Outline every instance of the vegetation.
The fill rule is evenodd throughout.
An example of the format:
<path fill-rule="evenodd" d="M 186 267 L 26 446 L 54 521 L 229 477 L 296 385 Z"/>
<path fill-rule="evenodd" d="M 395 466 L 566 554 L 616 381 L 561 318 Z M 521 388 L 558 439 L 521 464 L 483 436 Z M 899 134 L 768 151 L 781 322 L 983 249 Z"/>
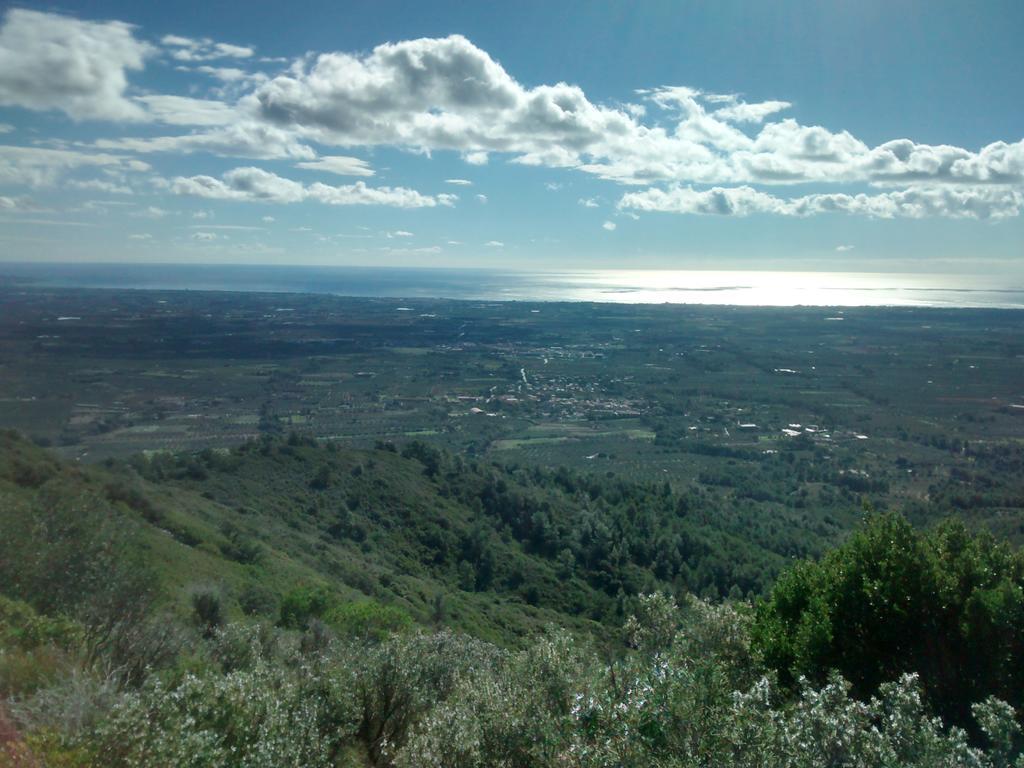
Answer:
<path fill-rule="evenodd" d="M 1024 702 L 1024 554 L 986 534 L 971 536 L 961 522 L 950 521 L 923 535 L 915 532 L 905 520 L 892 514 L 875 518 L 819 562 L 805 562 L 783 573 L 766 601 L 760 605 L 754 634 L 768 664 L 790 685 L 802 676 L 821 684 L 834 669 L 852 683 L 854 693 L 863 697 L 875 694 L 883 684 L 909 672 L 920 673 L 925 696 L 945 721 L 969 727 L 972 719 L 970 704 L 993 694 L 1019 708 Z"/>
<path fill-rule="evenodd" d="M 1022 554 L 952 521 L 919 533 L 898 515 L 875 515 L 822 560 L 798 563 L 772 578 L 783 558 L 700 519 L 698 502 L 659 485 L 471 463 L 421 444 L 357 452 L 317 446 L 299 437 L 260 441 L 231 452 L 159 457 L 93 468 L 65 464 L 9 432 L 0 441 L 0 565 L 0 715 L 13 735 L 0 749 L 0 764 L 31 760 L 51 766 L 708 766 L 1022 766 L 1020 720 Z M 752 593 L 765 586 L 764 598 L 707 601 L 694 596 L 685 575 L 699 572 L 707 557 L 753 573 Z M 695 544 L 660 571 L 657 541 L 672 536 Z M 326 488 L 309 483 L 328 465 Z M 611 531 L 607 541 L 580 531 Z"/>

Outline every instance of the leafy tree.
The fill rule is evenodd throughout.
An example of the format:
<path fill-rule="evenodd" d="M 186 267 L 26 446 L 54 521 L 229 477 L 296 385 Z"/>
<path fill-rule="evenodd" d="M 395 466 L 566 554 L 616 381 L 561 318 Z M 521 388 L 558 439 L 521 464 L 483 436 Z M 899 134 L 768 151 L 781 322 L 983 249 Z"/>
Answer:
<path fill-rule="evenodd" d="M 974 727 L 969 705 L 993 694 L 1018 707 L 1024 697 L 1024 556 L 986 534 L 971 535 L 960 522 L 949 522 L 928 533 L 916 533 L 902 517 L 891 514 L 872 517 L 844 545 L 828 553 L 820 562 L 802 562 L 781 576 L 767 599 L 759 605 L 753 636 L 767 663 L 779 672 L 781 680 L 791 686 L 800 675 L 820 683 L 826 680 L 830 670 L 837 670 L 852 683 L 855 694 L 863 698 L 874 694 L 882 683 L 906 673 L 919 673 L 928 699 L 948 722 Z"/>

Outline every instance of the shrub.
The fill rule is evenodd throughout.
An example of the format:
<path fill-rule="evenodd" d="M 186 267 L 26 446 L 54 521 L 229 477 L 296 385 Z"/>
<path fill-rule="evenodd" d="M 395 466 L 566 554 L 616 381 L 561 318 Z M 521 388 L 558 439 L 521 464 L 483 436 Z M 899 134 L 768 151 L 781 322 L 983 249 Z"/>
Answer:
<path fill-rule="evenodd" d="M 257 582 L 251 582 L 243 588 L 238 597 L 238 603 L 244 613 L 251 616 L 259 615 L 271 617 L 277 610 L 277 597 L 273 591 Z"/>
<path fill-rule="evenodd" d="M 225 620 L 221 595 L 213 589 L 205 588 L 194 591 L 191 596 L 192 615 L 193 621 L 201 631 L 204 637 L 211 637 L 215 630 L 224 624 Z"/>
<path fill-rule="evenodd" d="M 303 586 L 292 590 L 284 596 L 280 607 L 279 626 L 290 629 L 304 629 L 311 618 L 321 618 L 328 608 L 330 597 L 327 591 L 322 587 Z"/>
<path fill-rule="evenodd" d="M 325 621 L 341 638 L 354 638 L 381 641 L 393 633 L 407 631 L 412 625 L 412 620 L 408 613 L 398 608 L 382 604 L 372 600 L 362 600 L 338 605 L 326 614 Z"/>

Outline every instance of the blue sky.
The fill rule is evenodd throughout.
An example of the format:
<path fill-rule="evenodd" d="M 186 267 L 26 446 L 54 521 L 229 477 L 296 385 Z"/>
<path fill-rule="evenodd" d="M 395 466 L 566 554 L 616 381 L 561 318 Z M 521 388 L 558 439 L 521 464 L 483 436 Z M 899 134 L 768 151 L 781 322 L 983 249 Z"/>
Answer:
<path fill-rule="evenodd" d="M 734 268 L 952 272 L 1024 277 L 1024 45 L 1024 4 L 1017 2 L 717 2 L 444 3 L 350 2 L 145 3 L 107 2 L 0 5 L 0 260 L 469 266 L 536 269 Z"/>

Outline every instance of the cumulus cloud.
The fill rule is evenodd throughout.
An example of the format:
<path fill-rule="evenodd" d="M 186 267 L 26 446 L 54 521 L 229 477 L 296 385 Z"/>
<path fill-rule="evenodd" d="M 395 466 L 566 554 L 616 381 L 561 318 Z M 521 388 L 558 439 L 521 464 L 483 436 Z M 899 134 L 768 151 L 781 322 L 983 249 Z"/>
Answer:
<path fill-rule="evenodd" d="M 840 245 L 835 248 L 835 252 L 848 252 L 854 250 L 856 246 L 850 245 Z"/>
<path fill-rule="evenodd" d="M 325 156 L 315 160 L 297 163 L 296 167 L 307 169 L 324 171 L 339 175 L 368 177 L 376 174 L 368 162 L 359 158 L 346 156 Z"/>
<path fill-rule="evenodd" d="M 503 242 L 495 240 L 485 242 L 485 247 L 501 248 L 505 245 Z"/>
<path fill-rule="evenodd" d="M 654 110 L 594 104 L 579 87 L 564 83 L 524 87 L 486 53 L 461 35 L 438 39 L 421 39 L 381 45 L 367 54 L 327 53 L 299 61 L 288 71 L 257 87 L 248 103 L 264 119 L 329 144 L 345 146 L 393 145 L 426 152 L 449 149 L 459 152 L 468 163 L 483 163 L 491 153 L 507 153 L 518 164 L 572 169 L 622 184 L 776 185 L 802 183 L 868 183 L 892 187 L 924 182 L 955 185 L 1024 183 L 1024 144 L 997 142 L 974 152 L 956 147 L 921 145 L 902 139 L 872 147 L 850 133 L 773 117 L 791 106 L 786 100 L 744 101 L 732 94 L 708 94 L 687 86 L 666 86 L 638 93 Z"/>
<path fill-rule="evenodd" d="M 452 179 L 446 179 L 445 183 L 453 185 L 462 186 L 472 186 L 472 181 L 464 179 L 458 178 Z"/>
<path fill-rule="evenodd" d="M 728 188 L 716 187 L 701 191 L 688 187 L 677 186 L 666 190 L 655 188 L 625 194 L 617 205 L 622 209 L 706 215 L 741 216 L 764 213 L 788 216 L 807 216 L 824 213 L 847 213 L 886 219 L 937 216 L 977 219 L 998 219 L 1018 215 L 1024 203 L 1024 195 L 1016 189 L 987 186 L 963 187 L 944 186 L 916 187 L 876 194 L 819 193 L 792 198 L 782 198 L 745 186 Z"/>
<path fill-rule="evenodd" d="M 162 51 L 184 70 L 214 77 L 225 85 L 205 91 L 209 99 L 165 94 L 130 95 L 126 73 L 140 69 L 156 48 L 136 39 L 132 26 L 119 22 L 86 22 L 67 16 L 15 9 L 7 12 L 0 27 L 0 105 L 63 110 L 72 117 L 143 121 L 191 129 L 179 135 L 124 136 L 96 140 L 91 148 L 103 153 L 202 153 L 259 160 L 289 160 L 302 169 L 362 178 L 375 175 L 369 162 L 340 153 L 382 146 L 421 152 L 453 151 L 469 165 L 484 165 L 495 154 L 520 165 L 570 170 L 638 189 L 621 197 L 620 211 L 652 210 L 718 215 L 772 214 L 798 216 L 838 211 L 882 218 L 944 216 L 996 219 L 1017 214 L 1024 182 L 1024 141 L 998 141 L 978 149 L 922 144 L 903 137 L 872 146 L 848 131 L 803 124 L 785 114 L 790 102 L 711 93 L 680 84 L 637 91 L 635 104 L 597 104 L 579 87 L 563 81 L 526 87 L 483 50 L 461 35 L 386 43 L 364 53 L 333 52 L 305 55 L 274 78 L 240 68 L 255 55 L 250 47 L 174 35 L 161 38 Z M 182 190 L 229 199 L 314 200 L 328 204 L 377 204 L 419 207 L 453 205 L 455 195 L 426 195 L 399 187 L 307 185 L 270 174 L 276 181 L 250 179 L 253 188 L 240 188 L 243 176 L 259 169 L 235 169 L 222 177 L 192 176 L 174 180 Z M 34 185 L 51 183 L 64 172 L 59 163 L 17 167 L 0 152 L 0 180 L 21 178 Z M 767 190 L 807 182 L 838 189 L 790 198 Z M 580 206 L 596 207 L 597 199 L 580 198 Z M 453 177 L 447 184 L 469 186 L 469 180 Z M 873 191 L 850 194 L 849 186 Z M 321 156 L 326 146 L 340 152 Z"/>
<path fill-rule="evenodd" d="M 458 197 L 449 194 L 425 195 L 414 190 L 400 187 L 368 187 L 362 181 L 351 185 L 333 186 L 320 183 L 306 185 L 254 167 L 241 167 L 227 172 L 219 179 L 208 176 L 178 177 L 165 184 L 175 194 L 199 196 L 203 198 L 288 204 L 310 200 L 330 205 L 376 205 L 406 208 L 453 206 Z"/>
<path fill-rule="evenodd" d="M 474 196 L 480 204 L 488 204 L 488 199 L 487 195 L 483 194 L 478 194 Z"/>
<path fill-rule="evenodd" d="M 611 221 L 606 221 L 602 224 L 602 228 L 607 231 L 613 231 L 618 227 L 615 223 Z"/>
<path fill-rule="evenodd" d="M 22 107 L 34 110 L 61 110 L 76 120 L 90 119 L 124 121 L 145 120 L 145 111 L 124 95 L 128 85 L 126 71 L 142 69 L 145 61 L 154 51 L 152 46 L 135 38 L 132 26 L 118 21 L 102 22 L 82 21 L 72 17 L 18 8 L 7 10 L 0 31 L 0 105 Z"/>
<path fill-rule="evenodd" d="M 599 207 L 598 202 L 593 198 L 581 198 L 578 200 L 578 204 L 584 207 L 591 208 L 595 208 Z"/>

